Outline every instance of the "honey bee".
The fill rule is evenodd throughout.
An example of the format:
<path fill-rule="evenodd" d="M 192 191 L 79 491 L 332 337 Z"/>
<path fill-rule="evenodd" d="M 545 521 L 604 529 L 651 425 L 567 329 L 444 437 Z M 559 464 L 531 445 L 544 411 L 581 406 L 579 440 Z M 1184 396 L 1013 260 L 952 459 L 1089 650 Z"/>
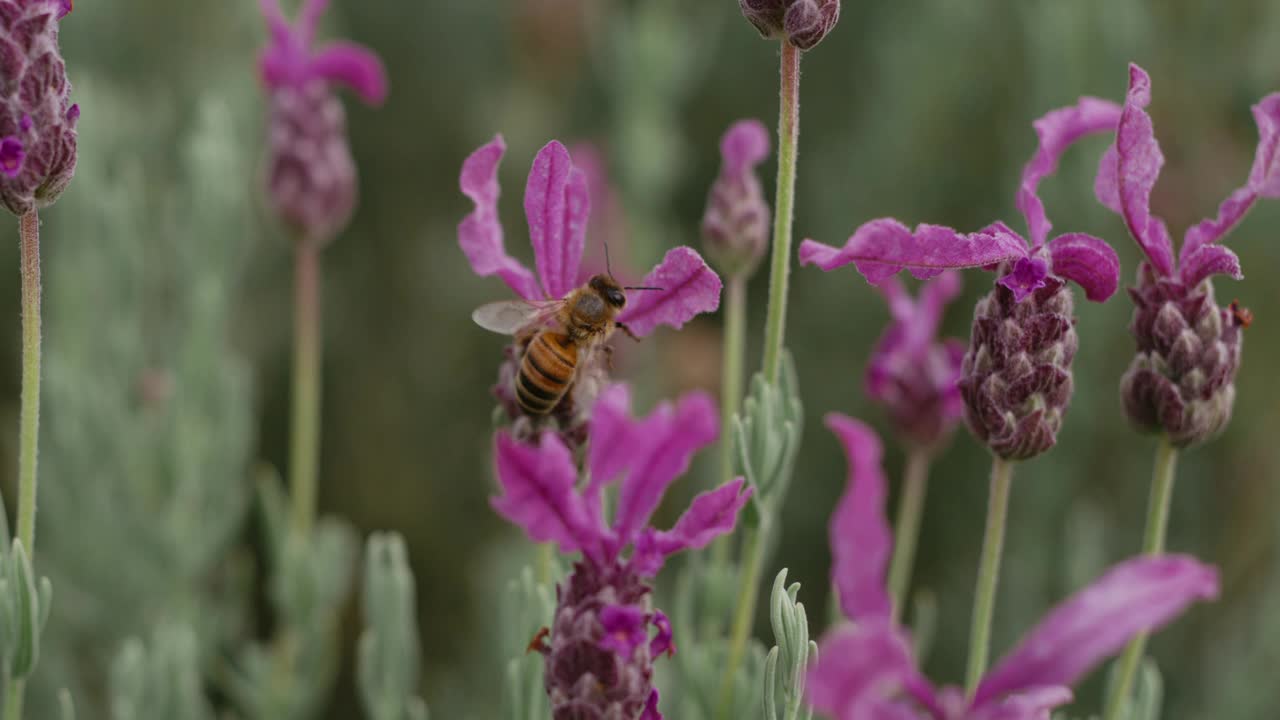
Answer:
<path fill-rule="evenodd" d="M 615 320 L 626 304 L 626 290 L 661 290 L 661 288 L 639 286 L 624 287 L 609 274 L 596 274 L 582 286 L 566 294 L 562 299 L 538 302 L 521 300 L 503 301 L 483 305 L 472 313 L 473 320 L 482 328 L 502 334 L 514 335 L 524 349 L 515 381 L 516 396 L 522 410 L 532 416 L 545 416 L 555 408 L 571 389 L 579 369 L 588 366 L 596 352 L 618 328 L 635 340 L 639 339 L 626 325 Z"/>

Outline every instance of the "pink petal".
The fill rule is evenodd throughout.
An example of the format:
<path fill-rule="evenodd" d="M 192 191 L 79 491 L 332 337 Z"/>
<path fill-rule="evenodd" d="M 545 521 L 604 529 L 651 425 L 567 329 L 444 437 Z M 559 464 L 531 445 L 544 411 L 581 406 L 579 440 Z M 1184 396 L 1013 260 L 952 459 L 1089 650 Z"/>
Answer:
<path fill-rule="evenodd" d="M 713 490 L 699 494 L 670 531 L 650 531 L 642 533 L 636 542 L 636 552 L 633 558 L 633 567 L 641 576 L 656 576 L 667 556 L 688 549 L 701 549 L 716 538 L 733 530 L 740 512 L 752 495 L 751 487 L 742 493 L 744 479 L 740 477 Z"/>
<path fill-rule="evenodd" d="M 873 621 L 865 623 L 844 624 L 826 634 L 820 643 L 818 661 L 810 668 L 805 689 L 807 701 L 817 710 L 835 720 L 914 720 L 926 717 L 893 698 L 902 696 L 909 686 L 917 687 L 928 696 L 923 700 L 927 704 L 936 704 L 932 690 L 916 670 L 907 638 L 887 622 Z"/>
<path fill-rule="evenodd" d="M 836 435 L 844 447 L 849 465 L 848 485 L 831 518 L 829 532 L 832 557 L 832 582 L 837 590 L 841 608 L 847 618 L 860 623 L 870 619 L 889 618 L 891 605 L 885 586 L 885 574 L 892 548 L 890 529 L 885 519 L 886 483 L 881 463 L 882 446 L 874 431 L 859 421 L 836 413 L 825 416 L 825 423 Z"/>
<path fill-rule="evenodd" d="M 1026 255 L 1026 243 L 1015 234 L 984 231 L 966 235 L 947 227 L 923 224 L 913 233 L 904 225 L 892 218 L 880 218 L 860 226 L 842 248 L 837 249 L 811 240 L 802 242 L 799 253 L 801 265 L 812 264 L 828 271 L 852 262 L 870 283 L 877 285 L 906 267 L 917 277 L 924 279 L 938 274 L 944 269 L 988 266 Z"/>
<path fill-rule="evenodd" d="M 563 553 L 589 548 L 597 538 L 592 531 L 585 502 L 575 489 L 577 472 L 571 453 L 555 433 L 543 433 L 537 446 L 522 444 L 503 431 L 497 435 L 495 446 L 495 464 L 502 495 L 491 498 L 491 506 L 501 515 L 524 530 L 536 542 L 556 542 Z"/>
<path fill-rule="evenodd" d="M 1098 171 L 1095 180 L 1095 196 L 1102 205 L 1118 214 L 1123 214 L 1123 208 L 1119 190 L 1119 178 L 1118 174 L 1119 162 L 1119 154 L 1114 144 L 1107 148 L 1100 159 Z"/>
<path fill-rule="evenodd" d="M 650 643 L 650 656 L 656 658 L 664 654 L 675 655 L 675 646 L 673 640 L 673 629 L 669 619 L 661 610 L 654 610 L 651 622 L 659 630 Z"/>
<path fill-rule="evenodd" d="M 351 89 L 368 105 L 381 105 L 387 97 L 388 87 L 385 69 L 381 59 L 371 49 L 352 43 L 339 41 L 328 45 L 312 57 L 308 63 L 308 74 L 313 77 L 319 77 Z"/>
<path fill-rule="evenodd" d="M 683 396 L 674 408 L 664 402 L 644 422 L 644 427 L 635 436 L 637 458 L 621 485 L 614 525 L 620 543 L 625 545 L 645 527 L 671 482 L 687 471 L 694 452 L 715 441 L 719 432 L 717 410 L 709 396 L 700 391 Z"/>
<path fill-rule="evenodd" d="M 720 147 L 722 158 L 722 174 L 736 177 L 751 171 L 770 154 L 770 135 L 764 124 L 755 119 L 743 119 L 733 124 L 722 137 Z"/>
<path fill-rule="evenodd" d="M 1021 186 L 1017 195 L 1017 206 L 1027 220 L 1031 247 L 1038 247 L 1044 243 L 1052 226 L 1047 219 L 1043 203 L 1037 194 L 1037 187 L 1041 180 L 1056 171 L 1060 156 L 1074 142 L 1087 135 L 1100 132 L 1114 132 L 1120 119 L 1121 107 L 1110 101 L 1089 97 L 1082 97 L 1077 105 L 1051 111 L 1033 123 L 1040 144 L 1036 153 L 1024 168 Z"/>
<path fill-rule="evenodd" d="M 599 393 L 593 406 L 588 428 L 589 444 L 587 466 L 590 475 L 583 495 L 590 517 L 602 537 L 609 532 L 603 521 L 602 491 L 604 486 L 613 481 L 634 462 L 638 445 L 633 439 L 638 425 L 630 416 L 631 399 L 628 386 L 624 384 L 612 384 Z"/>
<path fill-rule="evenodd" d="M 330 0 L 304 0 L 299 11 L 296 27 L 303 46 L 310 46 L 314 38 L 319 24 L 320 18 L 327 9 Z"/>
<path fill-rule="evenodd" d="M 657 689 L 653 689 L 650 694 L 639 720 L 663 720 L 663 716 L 658 710 L 659 694 Z"/>
<path fill-rule="evenodd" d="M 1217 598 L 1218 576 L 1215 569 L 1185 555 L 1156 556 L 1137 557 L 1115 566 L 1093 583 L 1055 608 L 986 676 L 975 694 L 974 705 L 978 706 L 1004 696 L 1042 686 L 1072 686 L 1098 664 L 1118 651 L 1134 636 L 1158 629 L 1178 616 L 1194 601 Z"/>
<path fill-rule="evenodd" d="M 648 619 L 644 611 L 634 605 L 606 605 L 600 610 L 599 619 L 606 634 L 598 643 L 599 647 L 614 653 L 629 661 L 637 648 L 648 640 L 647 633 Z"/>
<path fill-rule="evenodd" d="M 592 201 L 586 236 L 592 241 L 584 251 L 577 284 L 584 284 L 595 274 L 604 273 L 613 275 L 620 281 L 629 284 L 638 278 L 638 274 L 622 262 L 628 257 L 628 240 L 625 213 L 620 196 L 611 183 L 605 153 L 590 142 L 578 142 L 571 147 L 571 156 L 574 166 L 581 170 L 586 180 L 588 197 Z M 617 263 L 616 267 L 609 267 L 609 259 Z"/>
<path fill-rule="evenodd" d="M 1117 133 L 1115 147 L 1116 167 L 1115 171 L 1116 189 L 1114 197 L 1118 198 L 1125 221 L 1131 233 L 1158 272 L 1166 276 L 1172 275 L 1173 267 L 1172 246 L 1168 231 L 1163 221 L 1150 213 L 1150 196 L 1164 161 L 1163 155 L 1155 138 L 1151 119 L 1145 111 L 1151 100 L 1150 78 L 1137 64 L 1130 64 L 1129 88 Z M 1100 198 L 1112 199 L 1111 190 L 1105 189 L 1098 193 Z M 1104 175 L 1109 176 L 1111 170 L 1100 170 L 1098 182 L 1104 182 Z"/>
<path fill-rule="evenodd" d="M 997 282 L 1012 291 L 1016 302 L 1020 302 L 1036 290 L 1045 286 L 1050 266 L 1046 260 L 1038 256 L 1029 256 L 1017 259 L 1010 271 L 1001 277 Z"/>
<path fill-rule="evenodd" d="M 1071 702 L 1073 698 L 1073 693 L 1070 688 L 1061 686 L 1047 686 L 1030 688 L 1004 698 L 987 702 L 983 706 L 971 709 L 965 716 L 965 720 L 1050 720 L 1053 709 Z"/>
<path fill-rule="evenodd" d="M 527 300 L 536 300 L 542 297 L 532 272 L 521 263 L 505 253 L 502 227 L 498 218 L 497 205 L 500 189 L 497 177 L 498 167 L 506 148 L 502 135 L 497 135 L 491 142 L 475 151 L 463 163 L 460 178 L 461 191 L 474 202 L 475 208 L 458 226 L 459 244 L 476 274 L 484 277 L 496 274 L 521 297 Z"/>
<path fill-rule="evenodd" d="M 627 292 L 627 306 L 618 319 L 639 336 L 649 335 L 658 325 L 667 325 L 677 329 L 698 314 L 715 311 L 719 305 L 722 281 L 697 252 L 685 245 L 669 250 L 662 261 L 641 282 L 641 286 L 662 288 L 659 290 L 633 290 Z"/>
<path fill-rule="evenodd" d="M 260 9 L 265 19 L 274 44 L 279 45 L 286 44 L 292 35 L 292 31 L 280 8 L 278 0 L 259 0 Z"/>
<path fill-rule="evenodd" d="M 1234 252 L 1224 246 L 1214 244 L 1203 246 L 1182 259 L 1180 272 L 1184 284 L 1189 287 L 1193 287 L 1212 275 L 1223 274 L 1237 280 L 1243 277 L 1239 259 Z"/>
<path fill-rule="evenodd" d="M 585 236 L 590 206 L 585 175 L 573 165 L 568 151 L 560 142 L 552 140 L 538 152 L 529 173 L 524 202 L 537 269 L 547 296 L 559 299 L 577 286 L 579 268 L 585 245 Z"/>
<path fill-rule="evenodd" d="M 922 284 L 914 321 L 927 329 L 927 336 L 931 337 L 936 333 L 947 305 L 958 296 L 962 288 L 962 280 L 959 272 L 947 271 Z M 921 330 L 921 334 L 925 334 L 925 330 Z"/>
<path fill-rule="evenodd" d="M 1280 93 L 1267 96 L 1252 108 L 1260 137 L 1253 165 L 1246 185 L 1236 190 L 1220 205 L 1216 218 L 1205 220 L 1188 230 L 1180 256 L 1183 262 L 1204 245 L 1218 242 L 1245 216 L 1258 197 L 1280 198 Z"/>
<path fill-rule="evenodd" d="M 1082 233 L 1068 233 L 1053 239 L 1049 244 L 1053 274 L 1075 282 L 1083 288 L 1088 299 L 1097 302 L 1106 301 L 1116 290 L 1119 282 L 1120 262 L 1116 251 L 1102 239 Z"/>

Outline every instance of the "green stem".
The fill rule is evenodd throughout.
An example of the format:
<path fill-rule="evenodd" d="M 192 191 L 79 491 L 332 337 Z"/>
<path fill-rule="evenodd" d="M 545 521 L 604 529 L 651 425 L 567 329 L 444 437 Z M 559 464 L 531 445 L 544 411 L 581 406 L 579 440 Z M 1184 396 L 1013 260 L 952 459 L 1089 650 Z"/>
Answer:
<path fill-rule="evenodd" d="M 728 482 L 735 476 L 734 443 L 732 430 L 734 417 L 739 413 L 743 391 L 743 380 L 746 339 L 745 327 L 746 319 L 746 278 L 739 276 L 732 276 L 728 279 L 726 296 L 722 358 L 721 419 L 721 482 Z"/>
<path fill-rule="evenodd" d="M 799 115 L 800 51 L 783 40 L 781 52 L 781 66 L 778 165 L 773 243 L 766 325 L 763 367 L 765 379 L 774 384 L 779 380 L 784 339 L 788 285 L 790 267 L 799 128 Z"/>
<path fill-rule="evenodd" d="M 987 665 L 990 642 L 990 635 L 999 573 L 1013 469 L 1013 462 L 994 456 L 986 525 L 977 582 L 971 628 L 966 678 L 967 695 L 972 696 Z"/>
<path fill-rule="evenodd" d="M 37 490 L 37 462 L 41 367 L 41 292 L 39 246 L 39 220 L 35 209 L 23 214 L 20 220 L 21 250 L 22 342 L 22 367 L 19 448 L 19 495 L 17 513 L 17 534 L 28 554 L 34 556 L 34 544 Z"/>
<path fill-rule="evenodd" d="M 927 487 L 930 458 L 926 451 L 915 449 L 908 455 L 901 498 L 896 521 L 894 549 L 889 574 L 889 589 L 892 599 L 892 618 L 896 622 L 901 618 L 908 591 Z"/>
<path fill-rule="evenodd" d="M 295 247 L 295 316 L 292 415 L 289 473 L 292 498 L 293 529 L 302 537 L 308 537 L 316 515 L 319 454 L 321 350 L 319 247 L 314 243 L 298 242 Z"/>
<path fill-rule="evenodd" d="M 767 543 L 767 518 L 762 517 L 760 527 L 743 529 L 743 571 L 730 638 L 729 649 L 720 690 L 720 700 L 716 717 L 720 720 L 729 720 L 733 705 L 736 675 L 746 651 L 749 638 L 754 621 L 760 579 L 763 567 L 764 553 Z"/>
<path fill-rule="evenodd" d="M 1149 555 L 1159 555 L 1164 552 L 1169 513 L 1175 477 L 1178 451 L 1169 441 L 1167 436 L 1162 436 L 1157 447 L 1144 536 L 1143 553 Z M 1127 706 L 1132 682 L 1145 648 L 1146 634 L 1141 634 L 1131 640 L 1119 661 L 1116 680 L 1112 685 L 1104 705 L 1103 720 L 1118 720 L 1121 716 L 1121 709 Z"/>
<path fill-rule="evenodd" d="M 21 720 L 23 711 L 24 699 L 25 679 L 16 678 L 18 679 L 6 679 L 6 686 L 7 684 L 3 720 Z"/>

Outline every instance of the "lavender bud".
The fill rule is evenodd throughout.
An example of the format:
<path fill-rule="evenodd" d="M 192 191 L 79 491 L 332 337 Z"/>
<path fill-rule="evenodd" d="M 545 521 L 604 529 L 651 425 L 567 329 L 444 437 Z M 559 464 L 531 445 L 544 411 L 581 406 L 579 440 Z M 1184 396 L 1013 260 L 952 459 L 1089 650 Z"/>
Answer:
<path fill-rule="evenodd" d="M 800 50 L 809 50 L 818 44 L 835 26 L 839 18 L 840 0 L 739 0 L 741 10 L 745 18 L 754 25 L 764 38 L 786 38 L 789 43 Z"/>
<path fill-rule="evenodd" d="M 650 614 L 647 608 L 650 588 L 629 566 L 615 562 L 600 566 L 583 560 L 557 589 L 558 602 L 548 645 L 540 648 L 545 656 L 544 681 L 554 720 L 632 720 L 641 716 L 654 694 L 652 681 L 653 661 L 650 643 L 646 641 L 610 643 L 605 614 L 606 610 L 625 613 L 631 611 L 647 625 Z"/>
<path fill-rule="evenodd" d="M 316 79 L 302 85 L 277 87 L 271 91 L 269 127 L 267 183 L 272 208 L 289 228 L 305 241 L 325 244 L 334 238 L 347 224 L 353 212 L 357 196 L 357 179 L 356 168 L 348 146 L 344 108 L 328 84 L 322 80 Z"/>
<path fill-rule="evenodd" d="M 1126 414 L 1138 429 L 1148 432 L 1164 432 L 1175 447 L 1186 447 L 1205 441 L 1220 432 L 1230 420 L 1235 398 L 1234 380 L 1241 359 L 1242 328 L 1251 320 L 1247 312 L 1234 306 L 1224 310 L 1215 303 L 1212 283 L 1208 279 L 1191 288 L 1176 279 L 1156 278 L 1143 263 L 1137 287 L 1129 289 L 1135 308 L 1130 328 L 1139 349 L 1121 382 L 1121 397 Z"/>
<path fill-rule="evenodd" d="M 58 45 L 58 20 L 69 11 L 69 4 L 57 0 L 0 0 L 0 200 L 9 211 L 18 215 L 52 204 L 69 184 L 75 170 L 77 142 L 76 124 L 80 113 L 78 106 L 70 103 L 70 86 Z"/>
<path fill-rule="evenodd" d="M 711 187 L 702 223 L 702 233 L 708 254 L 719 269 L 729 276 L 748 276 L 754 272 L 765 252 L 769 237 L 770 209 L 755 171 L 757 166 L 769 153 L 769 136 L 765 126 L 757 120 L 741 120 L 730 127 L 721 140 L 722 167 Z"/>
<path fill-rule="evenodd" d="M 1045 277 L 1045 284 L 1018 303 L 1009 289 L 1000 283 L 976 305 L 969 349 L 965 354 L 959 386 L 966 405 L 966 419 L 975 436 L 1003 459 L 1019 460 L 1034 457 L 1053 446 L 1072 392 L 1071 364 L 1079 343 L 1074 329 L 1073 298 L 1064 281 L 1052 275 Z"/>

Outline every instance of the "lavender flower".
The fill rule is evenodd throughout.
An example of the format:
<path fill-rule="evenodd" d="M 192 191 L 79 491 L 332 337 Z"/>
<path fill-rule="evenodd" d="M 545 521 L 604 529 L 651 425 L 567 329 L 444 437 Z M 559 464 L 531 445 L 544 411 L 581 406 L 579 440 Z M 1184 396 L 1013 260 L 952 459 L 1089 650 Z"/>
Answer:
<path fill-rule="evenodd" d="M 727 275 L 747 276 L 753 273 L 764 254 L 769 239 L 770 211 L 755 169 L 768 155 L 770 148 L 768 132 L 759 120 L 740 120 L 730 127 L 721 139 L 722 165 L 718 176 L 711 187 L 702 224 L 702 234 L 713 262 Z"/>
<path fill-rule="evenodd" d="M 957 272 L 946 272 L 922 286 L 918 300 L 912 298 L 896 278 L 887 279 L 880 287 L 888 304 L 893 320 L 877 342 L 868 365 L 865 381 L 866 394 L 886 408 L 898 433 L 909 445 L 926 450 L 935 448 L 945 440 L 965 410 L 958 385 L 965 348 L 959 340 L 949 339 L 938 342 L 935 338 L 945 306 L 958 295 L 962 283 Z"/>
<path fill-rule="evenodd" d="M 906 267 L 920 279 L 936 276 L 948 268 L 999 268 L 1000 276 L 993 290 L 976 305 L 969 348 L 965 355 L 960 383 L 970 429 L 998 455 L 1007 459 L 1027 459 L 1053 446 L 1072 392 L 1071 364 L 1078 342 L 1074 331 L 1073 300 L 1065 280 L 1079 283 L 1089 300 L 1100 302 L 1112 296 L 1118 284 L 1119 260 L 1114 250 L 1102 239 L 1081 233 L 1067 233 L 1046 241 L 1051 227 L 1037 192 L 1038 183 L 1056 169 L 1059 157 L 1073 142 L 1086 135 L 1113 129 L 1120 118 L 1118 105 L 1086 96 L 1075 106 L 1054 110 L 1033 123 L 1039 139 L 1039 149 L 1025 167 L 1016 203 L 1029 225 L 1029 242 L 999 220 L 979 232 L 965 235 L 943 226 L 921 224 L 914 232 L 896 220 L 885 218 L 863 224 L 841 249 L 805 239 L 800 248 L 800 262 L 829 270 L 851 263 L 873 284 L 879 284 Z"/>
<path fill-rule="evenodd" d="M 818 44 L 835 26 L 839 18 L 840 0 L 739 0 L 741 12 L 766 39 L 784 37 L 792 45 L 801 50 L 809 50 Z"/>
<path fill-rule="evenodd" d="M 76 126 L 80 113 L 78 105 L 70 104 L 70 86 L 58 44 L 59 20 L 71 11 L 70 0 L 0 0 L 0 200 L 9 211 L 18 216 L 53 203 L 67 187 L 75 171 L 77 148 Z"/>
<path fill-rule="evenodd" d="M 1252 108 L 1261 136 L 1247 184 L 1233 192 L 1219 207 L 1218 215 L 1188 229 L 1176 264 L 1170 234 L 1163 221 L 1150 213 L 1150 195 L 1164 160 L 1145 109 L 1150 102 L 1150 78 L 1139 66 L 1129 66 L 1129 87 L 1115 142 L 1102 159 L 1095 187 L 1098 200 L 1121 216 L 1146 257 L 1138 272 L 1137 287 L 1129 289 L 1135 305 L 1131 329 L 1139 349 L 1120 386 L 1126 415 L 1141 430 L 1166 433 L 1173 446 L 1184 447 L 1206 440 L 1222 430 L 1230 419 L 1235 397 L 1234 379 L 1241 359 L 1241 329 L 1248 317 L 1234 308 L 1223 309 L 1215 302 L 1211 275 L 1222 274 L 1241 280 L 1240 261 L 1232 251 L 1217 243 L 1242 219 L 1259 197 L 1280 198 L 1280 93 L 1269 95 Z"/>
<path fill-rule="evenodd" d="M 535 158 L 527 181 L 524 204 L 538 275 L 506 253 L 496 205 L 500 191 L 497 177 L 498 167 L 506 148 L 501 134 L 468 156 L 459 175 L 461 191 L 475 203 L 474 209 L 458 226 L 458 242 L 477 276 L 497 275 L 524 300 L 535 302 L 561 298 L 589 279 L 581 270 L 590 205 L 586 175 L 574 165 L 565 146 L 554 140 L 542 148 Z M 664 289 L 633 293 L 618 320 L 639 336 L 649 335 L 659 324 L 679 328 L 695 315 L 717 309 L 722 282 L 696 251 L 684 246 L 673 248 L 640 284 Z M 551 414 L 569 428 L 581 425 L 604 379 L 604 367 L 578 368 L 573 389 Z M 493 391 L 511 419 L 521 417 L 512 386 L 522 349 L 512 345 L 499 372 L 499 381 Z"/>
<path fill-rule="evenodd" d="M 340 40 L 313 51 L 312 45 L 319 20 L 329 0 L 304 0 L 297 22 L 292 28 L 282 15 L 277 0 L 260 0 L 272 39 L 259 58 L 259 73 L 271 100 L 266 178 L 269 202 L 284 224 L 304 242 L 323 244 L 333 239 L 348 223 L 356 205 L 357 173 L 347 140 L 345 110 L 333 92 L 334 84 L 349 87 L 367 104 L 380 105 L 387 96 L 387 83 L 382 63 L 370 49 Z"/>
<path fill-rule="evenodd" d="M 1217 597 L 1217 571 L 1187 556 L 1140 557 L 1120 563 L 1049 612 L 983 679 L 971 699 L 956 687 L 937 688 L 919 671 L 906 631 L 891 620 L 889 596 L 884 587 L 884 571 L 892 551 L 889 528 L 884 516 L 886 483 L 881 464 L 881 446 L 873 431 L 854 419 L 832 414 L 826 422 L 844 446 L 850 462 L 849 484 L 831 519 L 832 577 L 844 615 L 851 621 L 828 632 L 821 644 L 818 663 L 810 671 L 807 688 L 810 703 L 836 720 L 891 718 L 900 720 L 1043 720 L 1051 709 L 1072 700 L 1071 687 L 1135 635 L 1156 630 L 1180 615 L 1192 602 Z"/>
<path fill-rule="evenodd" d="M 577 489 L 578 471 L 571 452 L 555 433 L 543 433 L 535 446 L 523 444 L 504 431 L 497 435 L 494 459 L 503 493 L 491 501 L 496 511 L 539 542 L 555 542 L 563 553 L 582 553 L 572 572 L 557 589 L 557 606 L 548 641 L 535 645 L 546 657 L 545 682 L 554 720 L 659 720 L 656 691 L 652 685 L 652 661 L 665 652 L 674 652 L 673 630 L 665 614 L 651 607 L 649 579 L 656 575 L 669 555 L 687 549 L 703 547 L 718 536 L 733 530 L 738 513 L 752 495 L 741 477 L 696 497 L 671 530 L 659 531 L 648 525 L 668 486 L 688 468 L 693 453 L 715 441 L 719 428 L 712 400 L 700 392 L 683 397 L 674 407 L 663 403 L 646 418 L 632 419 L 627 386 L 613 385 L 601 393 L 589 425 L 590 443 L 586 459 L 587 486 Z M 605 486 L 617 482 L 618 500 L 612 523 L 606 523 L 601 499 Z"/>

